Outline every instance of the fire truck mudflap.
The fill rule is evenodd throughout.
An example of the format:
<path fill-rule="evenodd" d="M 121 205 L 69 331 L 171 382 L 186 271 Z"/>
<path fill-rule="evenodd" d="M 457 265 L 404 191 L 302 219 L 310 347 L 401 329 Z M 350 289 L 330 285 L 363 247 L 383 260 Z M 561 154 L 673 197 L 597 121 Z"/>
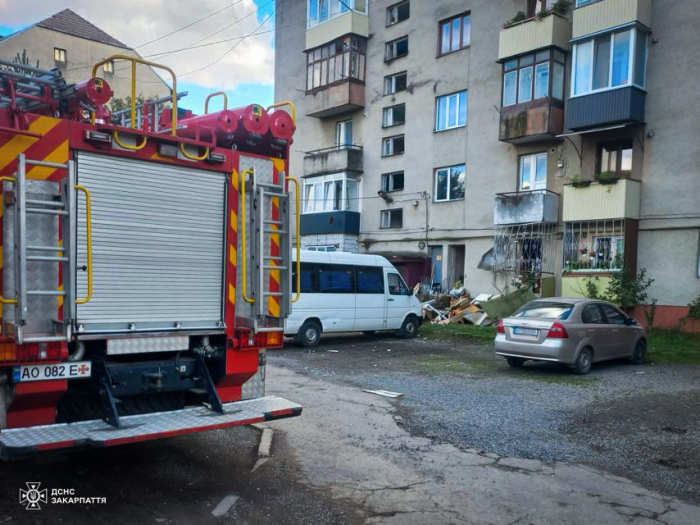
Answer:
<path fill-rule="evenodd" d="M 172 437 L 194 432 L 222 429 L 238 425 L 246 425 L 300 415 L 302 407 L 295 403 L 279 397 L 266 397 L 224 404 L 222 415 L 205 407 L 194 407 L 176 411 L 120 417 L 122 428 L 116 428 L 101 420 L 4 430 L 0 435 L 0 455 L 4 460 L 15 459 L 45 451 L 75 448 L 80 449 L 111 446 L 166 437 Z"/>

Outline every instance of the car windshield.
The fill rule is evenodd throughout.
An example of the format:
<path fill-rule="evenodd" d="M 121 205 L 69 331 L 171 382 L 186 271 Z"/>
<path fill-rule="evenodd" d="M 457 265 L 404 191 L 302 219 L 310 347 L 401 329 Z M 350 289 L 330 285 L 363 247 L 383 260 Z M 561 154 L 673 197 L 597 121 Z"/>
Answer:
<path fill-rule="evenodd" d="M 573 304 L 554 302 L 547 302 L 540 301 L 536 302 L 531 302 L 521 307 L 512 317 L 521 318 L 548 319 L 565 320 L 569 317 L 574 307 Z"/>

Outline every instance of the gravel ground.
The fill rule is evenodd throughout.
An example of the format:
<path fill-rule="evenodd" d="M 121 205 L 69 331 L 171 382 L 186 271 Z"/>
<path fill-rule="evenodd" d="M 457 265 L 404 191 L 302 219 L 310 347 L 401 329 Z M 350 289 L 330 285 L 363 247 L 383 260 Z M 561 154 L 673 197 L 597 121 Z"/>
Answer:
<path fill-rule="evenodd" d="M 562 461 L 589 464 L 635 480 L 653 489 L 693 502 L 700 502 L 700 415 L 696 409 L 700 400 L 700 366 L 646 364 L 639 367 L 623 361 L 596 365 L 590 375 L 582 377 L 571 375 L 566 367 L 548 363 L 529 364 L 520 370 L 511 370 L 502 358 L 497 358 L 490 347 L 462 341 L 439 341 L 420 338 L 407 341 L 384 335 L 371 337 L 351 335 L 325 338 L 317 349 L 310 351 L 291 345 L 285 350 L 267 353 L 271 363 L 324 379 L 371 389 L 381 389 L 405 393 L 404 397 L 394 402 L 404 426 L 414 434 L 451 443 L 464 448 L 478 448 L 501 455 L 550 461 Z"/>

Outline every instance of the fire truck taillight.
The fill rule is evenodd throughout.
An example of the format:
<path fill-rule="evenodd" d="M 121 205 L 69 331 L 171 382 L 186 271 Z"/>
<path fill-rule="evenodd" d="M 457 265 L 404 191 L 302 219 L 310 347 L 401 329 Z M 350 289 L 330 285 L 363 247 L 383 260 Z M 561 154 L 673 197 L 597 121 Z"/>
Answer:
<path fill-rule="evenodd" d="M 259 348 L 273 348 L 282 347 L 284 338 L 283 333 L 278 331 L 273 332 L 268 332 L 256 333 L 254 337 L 255 342 L 255 346 Z"/>
<path fill-rule="evenodd" d="M 16 345 L 13 343 L 0 343 L 0 362 L 20 363 L 43 362 L 57 362 L 62 360 L 68 356 L 63 354 L 61 344 L 54 342 L 47 342 L 45 343 L 29 343 L 22 345 Z"/>

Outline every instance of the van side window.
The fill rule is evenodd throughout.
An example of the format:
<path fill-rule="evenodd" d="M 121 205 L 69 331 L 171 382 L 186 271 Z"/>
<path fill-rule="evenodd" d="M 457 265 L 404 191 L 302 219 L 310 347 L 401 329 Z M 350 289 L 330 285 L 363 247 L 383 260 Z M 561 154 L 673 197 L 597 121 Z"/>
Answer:
<path fill-rule="evenodd" d="M 391 295 L 411 295 L 407 287 L 402 280 L 398 274 L 394 273 L 387 274 L 389 291 Z"/>
<path fill-rule="evenodd" d="M 318 269 L 320 293 L 355 293 L 354 278 L 354 271 L 352 266 L 340 265 L 319 264 Z"/>
<path fill-rule="evenodd" d="M 357 294 L 384 294 L 384 289 L 383 268 L 379 267 L 356 267 L 356 272 Z"/>
<path fill-rule="evenodd" d="M 301 262 L 301 293 L 318 293 L 319 291 L 318 274 L 316 264 L 312 263 L 307 263 Z M 296 292 L 296 265 L 294 265 L 294 269 L 292 283 L 292 289 Z"/>

